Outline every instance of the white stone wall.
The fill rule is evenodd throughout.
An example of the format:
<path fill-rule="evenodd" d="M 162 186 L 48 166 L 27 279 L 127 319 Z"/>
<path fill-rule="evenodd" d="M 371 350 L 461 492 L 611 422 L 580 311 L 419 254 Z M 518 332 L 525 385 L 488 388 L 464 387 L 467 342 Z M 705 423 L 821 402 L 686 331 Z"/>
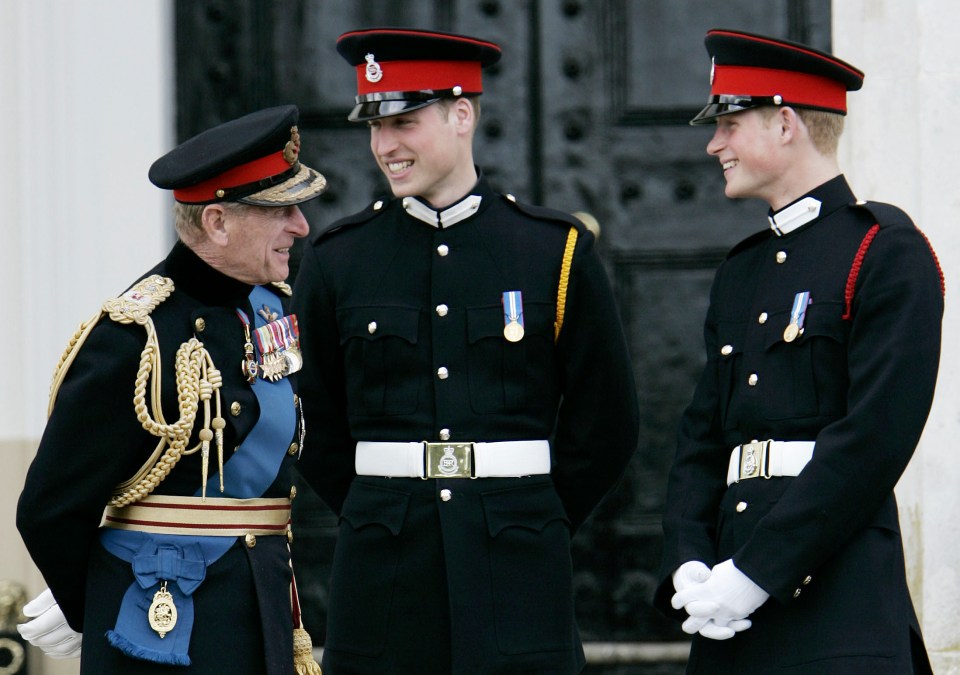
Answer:
<path fill-rule="evenodd" d="M 0 201 L 3 205 L 0 268 L 4 330 L 0 332 L 0 353 L 3 357 L 3 385 L 0 392 L 0 578 L 26 582 L 31 597 L 44 587 L 21 543 L 14 524 L 16 501 L 43 426 L 53 366 L 79 323 L 94 313 L 104 299 L 123 290 L 123 285 L 159 260 L 173 240 L 169 198 L 146 180 L 150 163 L 173 144 L 173 109 L 172 1 L 161 0 L 0 0 Z M 62 675 L 78 672 L 78 661 L 55 661 L 31 654 L 31 672 Z M 83 439 L 77 439 L 77 452 L 83 452 Z"/>
<path fill-rule="evenodd" d="M 960 464 L 957 452 L 960 436 L 960 358 L 955 341 L 960 324 L 960 189 L 957 185 L 960 135 L 955 119 L 960 103 L 960 55 L 957 36 L 960 25 L 960 8 L 950 0 L 834 0 L 833 5 L 833 52 L 867 73 L 863 90 L 849 96 L 850 111 L 842 149 L 842 164 L 858 197 L 895 203 L 908 211 L 936 248 L 946 279 L 947 288 L 941 366 L 934 406 L 918 451 L 897 490 L 906 547 L 909 580 L 936 675 L 960 675 L 960 518 Z"/>

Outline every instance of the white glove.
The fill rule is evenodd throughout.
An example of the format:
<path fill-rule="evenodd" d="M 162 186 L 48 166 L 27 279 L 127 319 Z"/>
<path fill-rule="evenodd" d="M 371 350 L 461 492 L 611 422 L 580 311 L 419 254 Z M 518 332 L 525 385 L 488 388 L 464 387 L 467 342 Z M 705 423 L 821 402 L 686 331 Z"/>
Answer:
<path fill-rule="evenodd" d="M 725 629 L 735 632 L 749 628 L 750 622 L 744 620 L 769 598 L 769 594 L 738 570 L 731 558 L 713 567 L 708 581 L 677 592 L 671 600 L 672 606 L 677 609 L 684 608 L 691 617 L 691 629 L 695 623 L 692 619 L 705 618 L 713 621 L 713 628 L 707 628 L 708 624 L 700 626 L 701 634 L 712 639 L 727 639 L 733 635 Z"/>
<path fill-rule="evenodd" d="M 709 578 L 711 571 L 703 562 L 696 560 L 685 562 L 673 572 L 672 577 L 673 584 L 677 592 L 684 590 L 703 583 Z M 698 632 L 709 621 L 709 617 L 703 618 L 696 618 L 688 617 L 681 627 L 685 632 L 692 635 Z"/>
<path fill-rule="evenodd" d="M 711 572 L 707 565 L 700 561 L 696 560 L 685 562 L 673 572 L 672 579 L 675 589 L 678 592 L 695 585 L 705 582 L 709 577 Z"/>
<path fill-rule="evenodd" d="M 48 656 L 55 659 L 79 658 L 81 651 L 82 634 L 75 631 L 69 626 L 51 591 L 49 587 L 23 607 L 23 614 L 32 620 L 17 625 L 18 632 L 25 640 L 42 650 Z"/>

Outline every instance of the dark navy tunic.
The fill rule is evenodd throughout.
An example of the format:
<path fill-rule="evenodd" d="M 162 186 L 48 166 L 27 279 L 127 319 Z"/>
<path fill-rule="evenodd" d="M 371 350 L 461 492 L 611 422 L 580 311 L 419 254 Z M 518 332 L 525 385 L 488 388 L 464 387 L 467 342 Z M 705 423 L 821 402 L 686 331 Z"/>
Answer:
<path fill-rule="evenodd" d="M 682 418 L 676 459 L 670 475 L 664 526 L 665 548 L 657 605 L 670 613 L 671 574 L 683 561 L 700 560 L 710 565 L 732 557 L 738 568 L 773 596 L 751 617 L 754 626 L 725 642 L 695 637 L 688 673 L 893 675 L 913 672 L 910 654 L 927 663 L 906 582 L 901 537 L 893 489 L 914 452 L 930 409 L 938 370 L 943 306 L 942 276 L 927 240 L 903 212 L 888 206 L 858 205 L 842 175 L 808 194 L 822 203 L 818 218 L 781 237 L 768 229 L 736 246 L 717 272 L 705 325 L 707 363 L 691 404 Z M 815 441 L 814 456 L 798 477 L 756 478 L 726 486 L 727 465 L 734 446 L 754 440 Z M 803 333 L 791 343 L 783 339 L 796 293 L 810 292 Z M 858 265 L 854 264 L 866 236 L 878 219 L 880 227 Z"/>
<path fill-rule="evenodd" d="M 333 675 L 344 673 L 576 673 L 583 667 L 583 656 L 573 610 L 569 538 L 620 476 L 637 443 L 638 417 L 634 378 L 617 310 L 592 237 L 575 219 L 554 211 L 523 206 L 491 190 L 482 178 L 471 194 L 483 198 L 475 214 L 449 227 L 433 227 L 407 214 L 398 198 L 380 201 L 315 238 L 306 249 L 293 294 L 304 344 L 304 370 L 300 380 L 313 453 L 307 461 L 319 493 L 341 517 L 334 564 L 323 669 Z M 447 435 L 452 442 L 552 439 L 552 473 L 527 478 L 438 479 L 354 477 L 356 441 L 438 441 Z M 566 239 L 571 226 L 579 230 L 559 342 L 554 341 L 558 283 Z M 517 343 L 504 339 L 503 291 L 521 291 L 526 335 Z"/>
<path fill-rule="evenodd" d="M 195 617 L 189 650 L 191 667 L 166 666 L 128 658 L 108 644 L 104 634 L 114 627 L 123 595 L 134 580 L 130 565 L 105 551 L 97 539 L 102 514 L 114 487 L 134 475 L 156 446 L 158 438 L 144 431 L 133 410 L 134 385 L 146 336 L 143 326 L 120 324 L 104 316 L 86 340 L 61 387 L 18 504 L 17 523 L 27 547 L 73 629 L 83 633 L 82 673 L 247 673 L 253 675 L 293 673 L 289 551 L 286 536 L 259 537 L 251 549 L 241 540 L 207 569 L 205 580 L 194 595 Z M 202 341 L 222 375 L 225 461 L 249 433 L 259 418 L 258 400 L 240 372 L 245 334 L 236 307 L 254 317 L 248 299 L 251 287 L 213 270 L 179 242 L 164 261 L 143 276 L 158 274 L 172 279 L 176 290 L 152 312 L 162 355 L 163 411 L 167 424 L 180 418 L 175 389 L 175 353 L 182 343 L 195 336 Z M 200 452 L 182 458 L 152 494 L 161 495 L 194 495 L 202 483 Z M 294 456 L 287 455 L 265 497 L 290 497 Z M 196 446 L 202 407 L 188 447 Z M 216 451 L 211 452 L 211 476 L 217 471 Z M 281 438 L 276 443 L 286 449 L 294 439 Z"/>

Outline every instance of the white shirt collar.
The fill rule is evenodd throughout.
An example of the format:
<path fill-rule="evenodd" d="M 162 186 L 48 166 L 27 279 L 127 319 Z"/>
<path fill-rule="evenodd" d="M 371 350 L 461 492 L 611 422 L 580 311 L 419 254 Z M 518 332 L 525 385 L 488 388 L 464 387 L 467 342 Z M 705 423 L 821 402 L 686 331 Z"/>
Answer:
<path fill-rule="evenodd" d="M 477 195 L 470 195 L 459 202 L 439 212 L 428 206 L 418 199 L 411 197 L 405 197 L 402 201 L 402 206 L 409 215 L 436 228 L 446 228 L 461 222 L 475 213 L 479 207 L 483 197 Z"/>
<path fill-rule="evenodd" d="M 821 205 L 820 201 L 812 197 L 807 197 L 768 217 L 771 229 L 779 236 L 785 235 L 810 222 L 819 216 Z"/>

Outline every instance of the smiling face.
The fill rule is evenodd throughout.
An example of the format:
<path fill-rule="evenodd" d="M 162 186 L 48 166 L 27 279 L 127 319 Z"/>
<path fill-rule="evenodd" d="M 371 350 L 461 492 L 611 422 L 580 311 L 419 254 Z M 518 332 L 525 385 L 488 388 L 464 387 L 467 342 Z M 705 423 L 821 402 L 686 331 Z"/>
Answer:
<path fill-rule="evenodd" d="M 219 207 L 220 246 L 217 268 L 226 275 L 249 284 L 261 284 L 285 280 L 289 275 L 290 249 L 296 239 L 304 237 L 309 233 L 309 227 L 298 206 L 267 207 L 236 204 L 219 204 L 212 207 Z"/>
<path fill-rule="evenodd" d="M 777 113 L 761 109 L 751 109 L 717 117 L 715 133 L 707 146 L 707 153 L 719 159 L 726 181 L 725 195 L 731 198 L 760 198 L 775 208 L 782 198 L 787 167 L 786 156 L 783 150 L 783 136 Z"/>
<path fill-rule="evenodd" d="M 473 106 L 464 99 L 458 99 L 446 105 L 438 102 L 410 112 L 369 121 L 371 150 L 381 170 L 387 178 L 396 197 L 416 196 L 424 199 L 436 208 L 449 205 L 467 193 L 477 180 L 472 155 Z"/>

